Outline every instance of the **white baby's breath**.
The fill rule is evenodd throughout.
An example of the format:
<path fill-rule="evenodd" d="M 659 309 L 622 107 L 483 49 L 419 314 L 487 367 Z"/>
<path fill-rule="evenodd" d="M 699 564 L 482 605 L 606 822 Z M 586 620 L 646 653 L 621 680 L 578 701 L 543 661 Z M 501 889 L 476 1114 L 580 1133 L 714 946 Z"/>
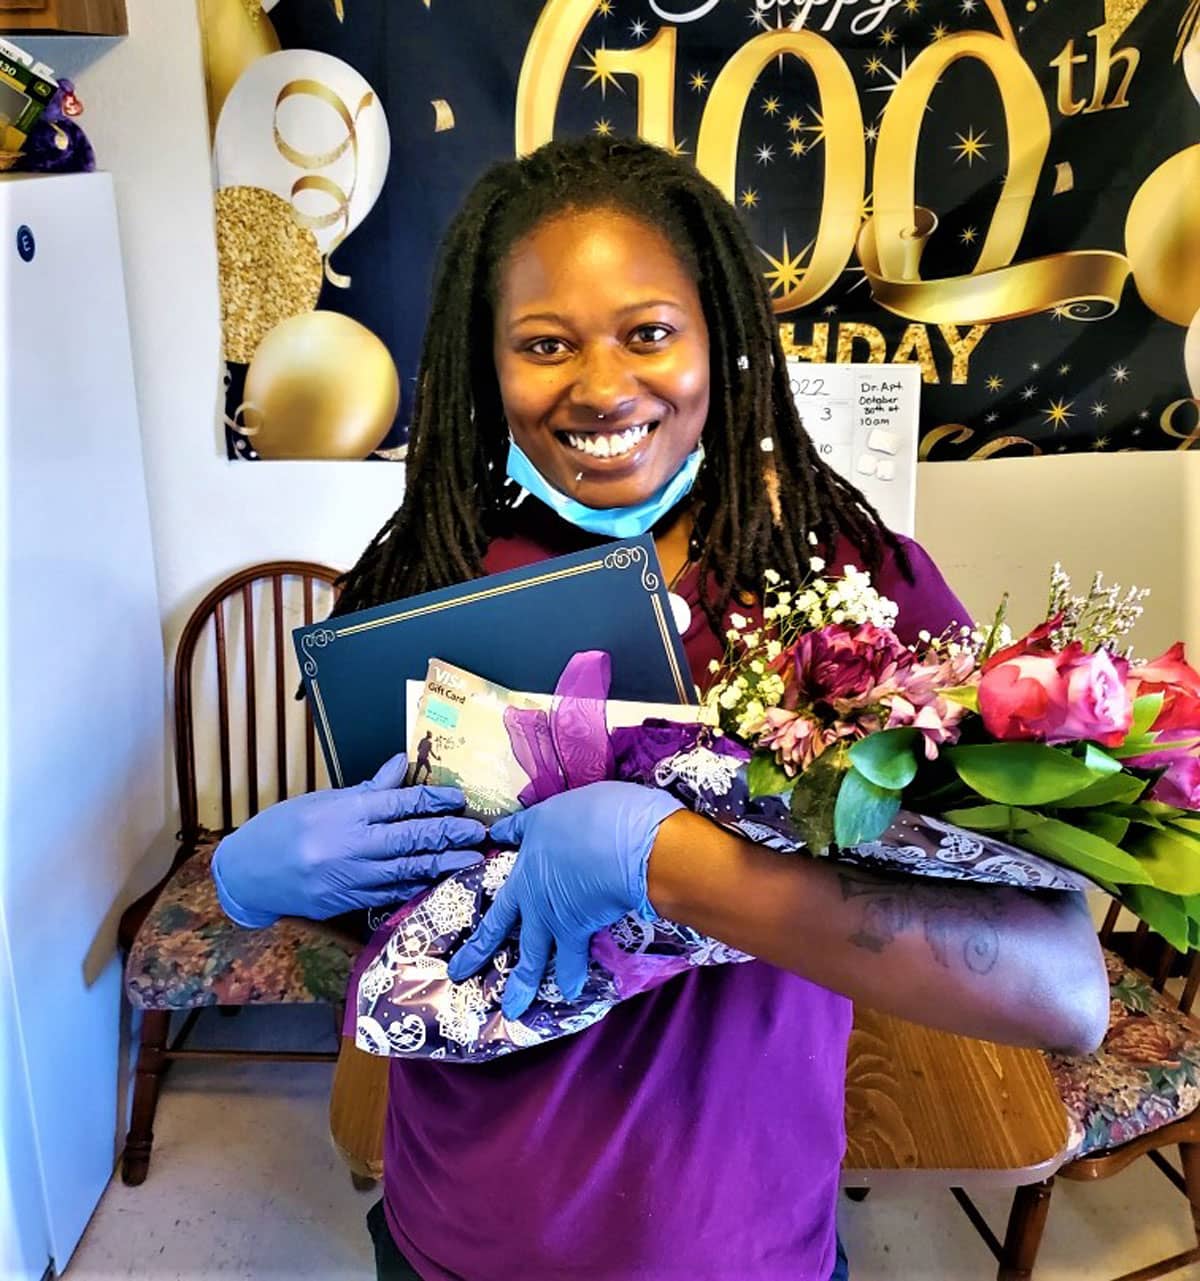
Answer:
<path fill-rule="evenodd" d="M 838 578 L 825 577 L 826 561 L 816 554 L 810 558 L 810 573 L 797 584 L 788 583 L 775 569 L 765 572 L 759 625 L 739 613 L 731 613 L 726 634 L 727 650 L 724 662 L 713 661 L 708 666 L 715 679 L 704 699 L 707 706 L 717 709 L 722 727 L 750 740 L 766 728 L 766 712 L 780 705 L 788 685 L 784 674 L 769 670 L 802 634 L 834 624 L 849 626 L 871 624 L 881 628 L 893 627 L 899 606 L 875 590 L 868 572 L 847 563 Z M 818 546 L 816 537 L 810 536 L 810 544 Z"/>

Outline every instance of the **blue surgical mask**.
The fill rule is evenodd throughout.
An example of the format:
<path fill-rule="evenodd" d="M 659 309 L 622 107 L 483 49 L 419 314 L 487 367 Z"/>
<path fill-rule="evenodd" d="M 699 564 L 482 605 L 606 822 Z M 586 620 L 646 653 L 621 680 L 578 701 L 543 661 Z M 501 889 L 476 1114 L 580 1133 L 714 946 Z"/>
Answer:
<path fill-rule="evenodd" d="M 545 504 L 563 520 L 590 533 L 616 538 L 631 538 L 645 533 L 692 490 L 704 456 L 703 446 L 699 445 L 684 460 L 672 479 L 651 497 L 634 506 L 599 509 L 588 506 L 554 488 L 511 437 L 507 463 L 507 476 Z"/>

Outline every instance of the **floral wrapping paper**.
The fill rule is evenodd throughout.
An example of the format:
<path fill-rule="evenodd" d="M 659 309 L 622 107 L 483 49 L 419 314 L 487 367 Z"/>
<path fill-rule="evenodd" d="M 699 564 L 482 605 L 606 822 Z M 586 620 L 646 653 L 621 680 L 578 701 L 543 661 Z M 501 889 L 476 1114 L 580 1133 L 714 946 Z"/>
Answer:
<path fill-rule="evenodd" d="M 456 985 L 447 976 L 447 961 L 478 924 L 515 863 L 515 851 L 491 851 L 482 865 L 453 875 L 387 916 L 364 951 L 350 983 L 356 999 L 347 1012 L 359 1048 L 375 1054 L 469 1063 L 481 1062 L 582 1031 L 602 1019 L 615 1004 L 702 965 L 741 963 L 754 958 L 674 922 L 628 916 L 594 937 L 588 979 L 578 1000 L 566 1002 L 549 973 L 532 1005 L 519 1021 L 505 1019 L 499 1005 L 506 978 L 517 959 L 516 939 L 507 940 L 484 972 Z M 738 743 L 699 726 L 648 722 L 645 726 L 612 733 L 617 778 L 668 789 L 694 811 L 783 855 L 795 855 L 804 848 L 792 829 L 784 797 L 751 798 L 746 780 L 747 751 Z M 919 876 L 1014 885 L 1032 889 L 1081 891 L 1092 887 L 1083 876 L 1005 844 L 933 819 L 902 811 L 881 840 L 838 853 L 839 860 L 883 871 Z"/>

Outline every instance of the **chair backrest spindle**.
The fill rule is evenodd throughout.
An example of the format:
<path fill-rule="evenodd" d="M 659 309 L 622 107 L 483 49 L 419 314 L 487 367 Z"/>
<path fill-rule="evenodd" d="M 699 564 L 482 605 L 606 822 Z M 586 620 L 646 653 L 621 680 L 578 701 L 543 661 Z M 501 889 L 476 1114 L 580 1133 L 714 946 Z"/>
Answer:
<path fill-rule="evenodd" d="M 1122 909 L 1120 902 L 1114 899 L 1110 904 L 1099 932 L 1099 938 L 1101 945 L 1106 947 L 1110 946 L 1113 934 Z"/>
<path fill-rule="evenodd" d="M 247 762 L 247 801 L 249 817 L 257 814 L 259 808 L 258 797 L 257 727 L 256 699 L 255 646 L 256 639 L 254 625 L 253 588 L 250 582 L 242 584 L 244 650 L 245 657 L 246 740 Z"/>
<path fill-rule="evenodd" d="M 275 790 L 282 801 L 295 789 L 289 774 L 289 752 L 298 750 L 297 733 L 304 736 L 304 784 L 308 791 L 318 786 L 315 729 L 307 701 L 303 711 L 303 730 L 292 708 L 298 677 L 291 651 L 291 628 L 300 622 L 311 623 L 317 618 L 316 584 L 332 589 L 338 571 L 313 562 L 273 562 L 242 569 L 216 586 L 195 609 L 181 634 L 175 661 L 175 720 L 176 774 L 179 791 L 182 842 L 193 845 L 204 828 L 213 826 L 215 818 L 200 822 L 201 771 L 211 780 L 203 790 L 214 806 L 213 791 L 220 789 L 220 831 L 227 832 L 260 809 L 263 791 Z M 274 721 L 276 789 L 270 788 L 270 765 L 264 760 L 260 774 L 258 730 L 260 697 L 265 726 Z M 212 620 L 216 669 L 209 667 L 200 644 Z M 216 726 L 210 713 L 197 719 L 195 708 L 211 707 L 213 681 L 216 685 Z M 243 779 L 239 755 L 243 741 L 246 755 L 244 792 L 235 793 L 234 778 Z M 256 626 L 256 614 L 272 610 L 271 626 Z M 234 707 L 230 685 L 244 693 L 244 707 Z M 257 680 L 260 659 L 275 679 Z M 197 727 L 205 727 L 203 754 L 198 758 Z M 327 610 L 333 598 L 331 592 L 321 597 L 320 610 Z M 226 602 L 240 595 L 240 609 L 226 610 Z M 193 687 L 199 680 L 206 695 L 202 702 Z M 243 629 L 242 644 L 237 643 L 236 627 L 239 621 Z M 216 731 L 217 762 L 213 760 L 213 727 Z M 241 680 L 235 668 L 244 663 Z"/>
<path fill-rule="evenodd" d="M 228 675 L 224 602 L 220 599 L 214 606 L 214 622 L 217 670 L 221 791 L 222 795 L 222 833 L 233 829 L 232 813 L 231 759 L 229 716 Z"/>
<path fill-rule="evenodd" d="M 312 791 L 315 787 L 315 731 L 311 708 L 306 699 L 305 706 L 305 769 L 306 791 Z M 305 578 L 304 583 L 304 620 L 306 625 L 313 623 L 313 587 L 311 578 Z"/>
<path fill-rule="evenodd" d="M 1164 942 L 1152 986 L 1159 992 L 1162 993 L 1170 976 L 1178 952 L 1175 948 Z"/>
<path fill-rule="evenodd" d="M 286 799 L 288 792 L 286 737 L 287 737 L 286 716 L 287 699 L 285 673 L 283 625 L 283 576 L 275 573 L 272 577 L 273 618 L 273 636 L 275 671 L 275 693 L 277 800 Z"/>
<path fill-rule="evenodd" d="M 1190 955 L 1189 968 L 1180 999 L 1179 1007 L 1182 1012 L 1190 1015 L 1197 992 L 1200 988 L 1200 951 L 1193 950 Z"/>

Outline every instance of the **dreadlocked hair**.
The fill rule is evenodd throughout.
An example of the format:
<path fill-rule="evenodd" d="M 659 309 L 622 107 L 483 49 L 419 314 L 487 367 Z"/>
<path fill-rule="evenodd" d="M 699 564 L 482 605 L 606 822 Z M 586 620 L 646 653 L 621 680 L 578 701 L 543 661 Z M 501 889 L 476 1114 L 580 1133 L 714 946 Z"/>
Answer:
<path fill-rule="evenodd" d="M 797 583 L 807 572 L 811 532 L 823 549 L 832 549 L 839 533 L 858 549 L 868 569 L 877 569 L 887 546 L 906 576 L 912 577 L 903 548 L 863 495 L 822 461 L 798 416 L 769 296 L 757 267 L 757 253 L 733 206 L 691 165 L 650 144 L 634 139 L 588 138 L 550 142 L 523 159 L 495 165 L 476 183 L 443 239 L 434 279 L 430 315 L 423 344 L 407 462 L 406 497 L 341 582 L 338 614 L 468 580 L 482 574 L 482 558 L 489 540 L 508 528 L 521 490 L 506 477 L 507 434 L 493 359 L 493 316 L 508 256 L 515 243 L 552 217 L 601 208 L 626 213 L 661 231 L 697 282 L 710 340 L 710 412 L 702 437 L 706 455 L 693 494 L 694 528 L 690 556 L 699 563 L 705 613 L 717 631 L 733 595 L 756 595 L 768 567 Z"/>

